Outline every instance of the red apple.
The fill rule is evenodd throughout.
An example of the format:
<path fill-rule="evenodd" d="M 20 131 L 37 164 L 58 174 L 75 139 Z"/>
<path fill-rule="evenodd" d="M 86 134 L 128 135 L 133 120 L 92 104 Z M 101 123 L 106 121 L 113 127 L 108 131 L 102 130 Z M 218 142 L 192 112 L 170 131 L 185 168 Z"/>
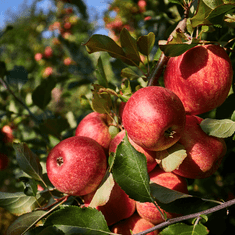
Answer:
<path fill-rule="evenodd" d="M 130 199 L 128 195 L 123 191 L 117 183 L 115 183 L 110 195 L 110 197 L 108 201 L 105 205 L 96 207 L 97 210 L 101 211 L 105 218 L 109 226 L 129 217 L 135 212 L 135 208 L 136 202 L 132 199 Z M 91 201 L 94 194 L 95 193 L 91 193 L 91 194 L 86 195 L 83 197 L 85 205 L 85 206 L 89 206 L 89 204 Z"/>
<path fill-rule="evenodd" d="M 44 55 L 47 59 L 48 58 L 52 57 L 53 51 L 51 47 L 49 46 L 48 46 L 45 48 Z"/>
<path fill-rule="evenodd" d="M 75 136 L 63 140 L 52 149 L 49 154 L 47 158 L 46 164 L 47 172 L 49 178 L 52 184 L 60 191 L 69 195 L 81 196 L 92 192 L 96 190 L 104 176 L 106 171 L 107 165 L 107 159 L 103 149 L 96 141 L 90 138 L 86 137 L 79 136 Z"/>
<path fill-rule="evenodd" d="M 135 92 L 126 103 L 122 116 L 124 128 L 126 129 L 128 135 L 134 142 L 140 146 L 149 150 L 156 151 L 164 150 L 168 148 L 178 141 L 183 131 L 185 123 L 185 111 L 182 103 L 178 97 L 171 91 L 163 87 L 157 86 L 147 86 L 149 87 L 142 88 Z"/>
<path fill-rule="evenodd" d="M 187 156 L 177 170 L 173 172 L 177 174 L 187 178 L 194 178 L 192 179 L 201 178 L 205 178 L 211 176 L 219 167 L 223 157 L 226 152 L 226 145 L 224 140 L 219 138 L 213 137 L 208 135 L 201 129 L 200 124 L 203 119 L 199 117 L 190 115 L 186 115 L 186 124 L 184 132 L 179 141 L 185 148 L 187 153 Z"/>
<path fill-rule="evenodd" d="M 65 58 L 63 62 L 64 64 L 64 65 L 68 66 L 72 64 L 72 59 L 70 57 L 66 57 L 68 58 Z"/>
<path fill-rule="evenodd" d="M 36 53 L 34 57 L 36 61 L 40 61 L 43 57 L 43 54 L 41 53 Z"/>
<path fill-rule="evenodd" d="M 133 147 L 139 152 L 143 153 L 145 155 L 147 163 L 147 167 L 148 171 L 149 172 L 153 170 L 157 164 L 156 159 L 155 161 L 156 153 L 153 151 L 151 151 L 143 148 L 134 143 L 130 138 L 129 140 L 130 142 Z M 109 148 L 109 152 L 111 152 L 115 153 L 116 151 L 117 146 L 118 146 L 124 137 L 126 133 L 125 130 L 123 130 L 120 132 L 111 140 Z"/>
<path fill-rule="evenodd" d="M 95 140 L 103 147 L 107 154 L 109 146 L 109 145 L 112 138 L 109 132 L 109 124 L 111 121 L 110 117 L 106 114 L 101 114 L 96 112 L 92 112 L 83 118 L 81 122 L 78 125 L 75 132 L 75 136 L 84 136 L 89 137 Z"/>
<path fill-rule="evenodd" d="M 0 153 L 0 170 L 2 170 L 6 169 L 9 163 L 9 159 L 7 155 L 3 153 Z"/>
<path fill-rule="evenodd" d="M 46 67 L 44 71 L 43 72 L 42 76 L 45 78 L 46 78 L 53 74 L 53 68 L 51 67 Z"/>
<path fill-rule="evenodd" d="M 211 110 L 221 105 L 225 100 L 229 92 L 232 83 L 233 75 L 233 71 L 230 59 L 224 49 L 217 45 L 213 45 L 203 45 L 197 46 L 187 51 L 183 54 L 177 57 L 171 57 L 168 62 L 164 75 L 164 81 L 165 87 L 173 91 L 181 99 L 187 114 L 200 114 Z"/>
<path fill-rule="evenodd" d="M 130 235 L 142 232 L 146 230 L 154 227 L 154 225 L 150 222 L 142 218 L 136 213 L 135 212 L 132 216 L 126 219 L 121 221 L 114 225 L 111 229 L 111 231 L 117 234 L 128 235 Z M 158 231 L 156 230 L 154 231 L 146 234 L 149 235 L 157 235 L 158 233 Z M 131 230 L 132 232 L 132 233 L 130 232 Z"/>
<path fill-rule="evenodd" d="M 188 193 L 186 180 L 182 177 L 175 174 L 171 172 L 164 172 L 161 168 L 157 166 L 154 170 L 149 173 L 150 179 L 150 181 L 173 190 L 175 190 L 184 193 Z M 143 203 L 139 202 L 136 202 L 136 206 L 138 214 L 143 218 L 147 220 L 156 225 L 164 221 L 159 211 L 153 203 L 147 202 Z M 166 213 L 168 219 L 179 216 L 178 214 L 167 212 L 161 209 L 162 213 Z"/>
<path fill-rule="evenodd" d="M 14 139 L 13 130 L 11 126 L 10 125 L 6 125 L 2 127 L 1 132 L 2 132 L 4 136 L 3 137 L 3 142 L 6 143 L 12 143 Z"/>

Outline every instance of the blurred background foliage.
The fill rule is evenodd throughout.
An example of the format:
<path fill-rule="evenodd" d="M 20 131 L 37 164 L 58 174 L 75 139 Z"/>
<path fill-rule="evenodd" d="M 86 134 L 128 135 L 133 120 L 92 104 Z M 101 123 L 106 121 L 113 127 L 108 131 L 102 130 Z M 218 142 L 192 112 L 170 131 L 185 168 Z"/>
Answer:
<path fill-rule="evenodd" d="M 40 157 L 42 163 L 46 161 L 47 152 L 61 140 L 73 135 L 77 125 L 84 116 L 92 111 L 90 104 L 92 83 L 97 83 L 96 74 L 97 59 L 101 55 L 105 69 L 106 76 L 111 86 L 120 88 L 123 80 L 119 71 L 126 66 L 120 61 L 112 58 L 106 53 L 96 53 L 89 55 L 84 45 L 97 29 L 97 23 L 91 20 L 83 0 L 51 0 L 52 8 L 46 12 L 37 10 L 37 4 L 40 0 L 35 0 L 31 6 L 22 10 L 22 15 L 13 17 L 8 25 L 0 31 L 0 70 L 1 80 L 0 91 L 1 95 L 0 100 L 0 139 L 0 151 L 8 156 L 9 160 L 8 167 L 0 172 L 0 191 L 15 192 L 23 189 L 23 184 L 19 179 L 21 174 L 15 159 L 15 153 L 12 147 L 12 142 L 16 140 L 27 143 L 30 148 Z M 158 57 L 158 40 L 166 40 L 184 13 L 182 6 L 172 1 L 162 0 L 148 1 L 130 0 L 115 0 L 110 2 L 109 7 L 103 17 L 106 29 L 109 30 L 109 36 L 119 43 L 120 30 L 124 27 L 129 30 L 134 39 L 153 31 L 157 39 L 151 55 L 154 64 Z M 190 192 L 201 197 L 225 201 L 234 198 L 235 191 L 234 187 L 235 181 L 234 167 L 232 163 L 235 154 L 234 142 L 227 138 L 228 152 L 218 172 L 210 178 L 202 180 L 188 180 Z M 213 214 L 207 225 L 210 230 L 210 234 L 229 234 L 235 226 L 235 211 L 233 206 L 228 217 L 223 211 Z M 203 39 L 216 41 L 233 47 L 234 28 L 234 22 L 228 18 L 224 25 L 212 28 L 202 35 Z M 235 103 L 234 92 L 229 97 L 230 102 L 226 102 L 219 108 L 203 115 L 203 117 L 222 118 L 230 118 L 234 109 L 231 105 L 231 101 Z M 2 235 L 14 216 L 1 209 L 0 214 L 0 232 Z M 234 53 L 230 53 L 231 59 L 234 66 Z M 132 81 L 133 88 L 137 81 Z"/>

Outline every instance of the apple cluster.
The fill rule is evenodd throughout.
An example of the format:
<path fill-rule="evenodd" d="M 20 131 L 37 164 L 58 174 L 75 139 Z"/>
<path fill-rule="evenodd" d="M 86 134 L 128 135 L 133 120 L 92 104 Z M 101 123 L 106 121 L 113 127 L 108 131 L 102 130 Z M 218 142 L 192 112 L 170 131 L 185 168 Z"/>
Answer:
<path fill-rule="evenodd" d="M 164 73 L 164 80 L 165 86 L 151 86 L 143 87 L 133 93 L 127 102 L 120 102 L 119 115 L 122 124 L 119 132 L 113 136 L 110 132 L 110 128 L 113 124 L 112 114 L 92 112 L 83 118 L 76 128 L 75 136 L 63 140 L 50 151 L 46 164 L 48 176 L 53 185 L 60 191 L 67 194 L 81 197 L 85 207 L 89 206 L 94 195 L 106 174 L 108 167 L 108 158 L 110 154 L 114 153 L 126 134 L 131 145 L 146 157 L 147 167 L 150 181 L 170 189 L 184 193 L 188 193 L 186 178 L 197 179 L 209 177 L 218 169 L 226 151 L 226 145 L 224 139 L 210 136 L 203 131 L 200 125 L 203 119 L 199 115 L 209 111 L 221 105 L 225 100 L 231 87 L 233 72 L 230 60 L 223 48 L 216 45 L 200 45 L 189 50 L 180 56 L 170 58 Z M 122 234 L 138 233 L 154 226 L 164 221 L 159 210 L 153 203 L 136 201 L 130 198 L 115 181 L 107 203 L 96 207 L 104 216 L 112 232 Z M 178 144 L 182 145 L 186 153 L 185 158 L 178 163 L 174 169 L 168 171 L 162 167 L 162 160 L 169 155 L 169 150 Z M 169 219 L 180 215 L 163 211 Z M 158 234 L 157 230 L 148 234 Z"/>

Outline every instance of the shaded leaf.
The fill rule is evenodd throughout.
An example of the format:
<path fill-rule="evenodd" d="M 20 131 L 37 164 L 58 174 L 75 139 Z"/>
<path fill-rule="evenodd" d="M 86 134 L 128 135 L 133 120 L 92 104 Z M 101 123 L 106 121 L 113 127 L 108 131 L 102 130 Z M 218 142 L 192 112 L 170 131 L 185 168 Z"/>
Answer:
<path fill-rule="evenodd" d="M 24 84 L 28 81 L 28 73 L 26 69 L 22 66 L 14 66 L 13 70 L 8 71 L 6 77 L 8 84 L 17 86 L 20 90 Z"/>
<path fill-rule="evenodd" d="M 15 235 L 24 234 L 25 230 L 32 226 L 40 220 L 47 212 L 43 211 L 36 211 L 32 212 L 24 214 L 16 219 L 8 228 L 6 234 L 7 235 Z"/>
<path fill-rule="evenodd" d="M 122 69 L 121 74 L 122 77 L 125 77 L 130 79 L 131 80 L 138 79 L 140 76 L 132 69 L 127 67 L 127 68 Z"/>
<path fill-rule="evenodd" d="M 105 73 L 102 60 L 100 56 L 99 58 L 98 61 L 96 68 L 96 75 L 99 85 L 100 85 L 107 88 L 108 87 L 108 83 Z"/>
<path fill-rule="evenodd" d="M 37 191 L 38 184 L 35 180 L 27 177 L 22 177 L 18 178 L 24 183 L 24 193 L 28 196 L 36 196 L 38 189 Z"/>
<path fill-rule="evenodd" d="M 235 131 L 235 122 L 229 119 L 225 119 L 219 120 L 215 119 L 205 118 L 200 124 L 201 127 L 204 132 L 209 135 L 220 138 L 227 138 L 233 135 Z"/>
<path fill-rule="evenodd" d="M 125 53 L 126 57 L 130 59 L 130 60 L 134 62 L 133 65 L 138 65 L 141 61 L 140 56 L 139 54 L 136 40 L 132 37 L 126 28 L 123 28 L 120 34 L 120 40 L 122 48 Z"/>
<path fill-rule="evenodd" d="M 52 213 L 47 219 L 44 225 L 46 226 L 50 226 L 52 225 L 56 227 L 62 231 L 66 234 L 88 234 L 99 235 L 110 234 L 110 231 L 104 218 L 103 214 L 99 211 L 93 208 L 87 207 L 89 208 L 82 208 L 75 206 L 66 206 Z"/>
<path fill-rule="evenodd" d="M 158 152 L 156 153 L 162 153 L 161 156 L 157 157 L 159 156 L 157 155 L 156 159 L 161 168 L 166 172 L 170 172 L 173 171 L 178 168 L 183 161 L 187 156 L 186 150 L 185 150 L 184 146 L 178 143 L 176 143 L 176 144 L 166 150 Z"/>
<path fill-rule="evenodd" d="M 151 32 L 147 35 L 146 35 L 139 37 L 137 41 L 137 45 L 139 50 L 143 55 L 148 56 L 150 53 L 154 45 L 155 41 L 155 34 L 152 32 Z"/>
<path fill-rule="evenodd" d="M 201 224 L 193 225 L 189 225 L 182 223 L 178 223 L 176 224 L 170 225 L 161 231 L 159 235 L 171 235 L 175 234 L 180 235 L 207 235 L 209 232 L 207 228 L 203 225 Z"/>
<path fill-rule="evenodd" d="M 118 145 L 115 156 L 114 163 L 112 168 L 113 176 L 115 180 L 119 185 L 129 196 L 131 198 L 137 201 L 144 202 L 150 202 L 152 201 L 150 193 L 149 178 L 147 168 L 146 157 L 141 153 L 135 150 L 135 149 L 130 143 L 126 135 L 122 142 Z"/>
<path fill-rule="evenodd" d="M 0 192 L 0 207 L 2 207 L 9 211 L 11 213 L 17 215 L 21 215 L 26 213 L 31 212 L 36 208 L 38 208 L 40 204 L 44 204 L 50 196 L 49 192 L 41 193 L 39 193 L 35 196 L 37 197 L 31 196 L 27 196 L 22 192 L 10 193 L 4 192 Z"/>
<path fill-rule="evenodd" d="M 42 180 L 42 169 L 38 156 L 31 151 L 28 147 L 26 143 L 13 143 L 13 147 L 16 152 L 16 158 L 17 162 L 22 170 L 29 175 L 34 179 L 40 181 Z"/>
<path fill-rule="evenodd" d="M 112 189 L 114 185 L 114 180 L 112 175 L 108 170 L 104 178 L 103 182 L 100 187 L 96 190 L 96 192 L 93 197 L 91 202 L 90 202 L 89 206 L 94 208 L 98 206 L 102 206 L 106 204 L 109 199 Z"/>
<path fill-rule="evenodd" d="M 39 86 L 37 87 L 36 88 L 33 93 L 32 96 L 33 103 L 43 110 L 44 110 L 47 105 L 48 105 L 51 100 L 51 92 L 54 87 L 55 87 L 56 83 L 52 78 L 44 80 L 43 80 Z"/>

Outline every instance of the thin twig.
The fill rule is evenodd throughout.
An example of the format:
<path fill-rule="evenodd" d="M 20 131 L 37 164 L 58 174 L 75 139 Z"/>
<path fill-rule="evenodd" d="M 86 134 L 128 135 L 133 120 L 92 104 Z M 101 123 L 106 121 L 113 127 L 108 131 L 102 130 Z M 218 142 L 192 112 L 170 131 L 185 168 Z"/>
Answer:
<path fill-rule="evenodd" d="M 148 229 L 142 232 L 134 234 L 135 235 L 144 235 L 154 231 L 178 222 L 184 221 L 186 220 L 200 217 L 201 215 L 205 215 L 210 214 L 217 211 L 228 208 L 229 207 L 233 205 L 235 205 L 235 199 L 231 199 L 233 200 L 230 200 L 221 204 L 206 210 L 191 214 L 183 216 L 178 217 L 176 218 L 170 219 L 157 225 L 150 229 Z"/>

